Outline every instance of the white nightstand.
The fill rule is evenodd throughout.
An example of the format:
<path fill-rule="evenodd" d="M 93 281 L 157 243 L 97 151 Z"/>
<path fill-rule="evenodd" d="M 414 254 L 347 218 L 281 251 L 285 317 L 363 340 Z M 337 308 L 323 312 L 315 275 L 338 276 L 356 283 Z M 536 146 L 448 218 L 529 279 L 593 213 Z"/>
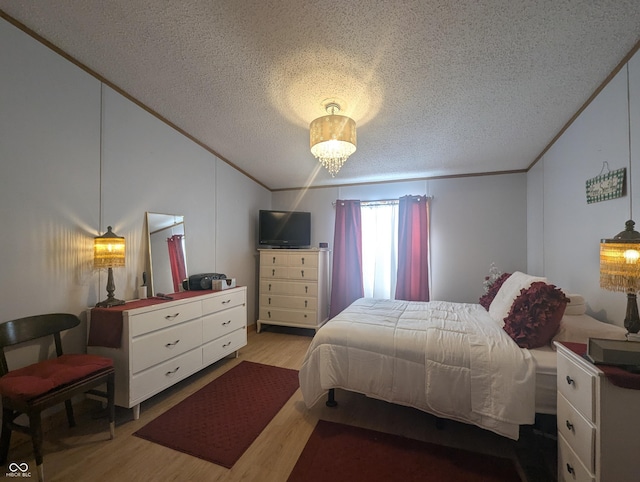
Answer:
<path fill-rule="evenodd" d="M 586 360 L 576 352 L 561 343 L 555 342 L 557 350 L 557 373 L 558 481 L 640 482 L 640 390 L 621 388 L 613 384 L 599 368 Z"/>

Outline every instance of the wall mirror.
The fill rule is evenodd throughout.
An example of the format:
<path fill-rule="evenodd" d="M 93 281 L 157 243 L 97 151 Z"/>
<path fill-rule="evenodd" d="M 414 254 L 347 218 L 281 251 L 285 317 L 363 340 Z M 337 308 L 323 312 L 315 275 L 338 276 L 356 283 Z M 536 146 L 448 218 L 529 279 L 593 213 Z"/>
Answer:
<path fill-rule="evenodd" d="M 159 293 L 167 294 L 180 291 L 182 280 L 187 278 L 185 240 L 185 229 L 184 216 L 180 215 L 147 212 L 146 216 L 149 248 L 149 276 L 147 277 L 148 295 L 153 296 Z"/>

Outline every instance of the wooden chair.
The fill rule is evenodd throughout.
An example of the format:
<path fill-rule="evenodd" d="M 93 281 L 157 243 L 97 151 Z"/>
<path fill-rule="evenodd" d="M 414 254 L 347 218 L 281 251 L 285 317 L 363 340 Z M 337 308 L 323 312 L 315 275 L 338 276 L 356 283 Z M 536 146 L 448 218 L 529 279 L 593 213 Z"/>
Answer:
<path fill-rule="evenodd" d="M 113 439 L 115 430 L 114 379 L 113 361 L 108 358 L 84 354 L 63 355 L 60 332 L 77 326 L 81 322 L 76 315 L 59 313 L 33 316 L 11 321 L 0 323 L 0 393 L 2 401 L 2 430 L 0 436 L 0 465 L 6 465 L 12 430 L 17 430 L 31 436 L 39 480 L 44 481 L 42 445 L 43 439 L 41 419 L 41 411 L 64 401 L 69 427 L 76 426 L 71 402 L 71 398 L 82 393 L 90 393 L 107 399 L 108 415 L 110 426 L 110 438 Z M 14 345 L 53 335 L 57 357 L 14 370 L 9 371 L 4 348 Z M 14 420 L 21 414 L 26 414 L 29 420 L 29 426 L 19 425 Z M 107 392 L 96 390 L 96 387 L 106 384 Z"/>

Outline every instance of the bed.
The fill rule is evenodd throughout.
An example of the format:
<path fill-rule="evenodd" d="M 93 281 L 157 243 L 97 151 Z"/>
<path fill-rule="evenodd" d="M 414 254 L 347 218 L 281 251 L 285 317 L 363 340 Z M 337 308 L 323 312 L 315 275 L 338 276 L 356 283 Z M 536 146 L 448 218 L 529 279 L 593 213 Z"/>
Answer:
<path fill-rule="evenodd" d="M 555 414 L 556 398 L 556 356 L 549 343 L 534 349 L 521 348 L 496 319 L 503 312 L 494 313 L 479 304 L 440 301 L 414 302 L 360 298 L 318 330 L 308 350 L 299 373 L 300 387 L 307 407 L 312 407 L 336 388 L 348 390 L 393 403 L 413 407 L 440 417 L 473 424 L 517 441 L 520 425 L 534 424 L 536 413 Z M 582 312 L 563 316 L 555 331 L 555 339 L 562 341 L 580 341 L 591 336 L 624 338 L 625 329 L 596 321 Z M 515 290 L 516 296 L 497 297 L 499 303 L 513 304 L 520 290 Z M 582 330 L 582 324 L 592 331 Z"/>

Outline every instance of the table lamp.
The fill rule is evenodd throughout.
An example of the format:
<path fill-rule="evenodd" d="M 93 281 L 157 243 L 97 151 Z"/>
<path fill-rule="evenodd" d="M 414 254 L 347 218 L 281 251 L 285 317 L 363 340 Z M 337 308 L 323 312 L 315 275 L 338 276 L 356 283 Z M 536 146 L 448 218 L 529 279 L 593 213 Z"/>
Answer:
<path fill-rule="evenodd" d="M 125 238 L 118 236 L 112 232 L 112 227 L 108 226 L 107 231 L 104 235 L 95 237 L 94 240 L 94 268 L 100 269 L 103 268 L 108 268 L 108 278 L 106 288 L 108 295 L 106 299 L 96 304 L 96 307 L 110 307 L 124 304 L 125 301 L 114 298 L 115 286 L 112 267 L 125 267 Z"/>
<path fill-rule="evenodd" d="M 627 292 L 627 307 L 624 326 L 629 333 L 637 333 L 640 329 L 640 318 L 638 310 L 636 293 L 640 290 L 640 233 L 634 230 L 635 222 L 629 219 L 626 223 L 626 229 L 610 239 L 602 239 L 600 246 L 600 287 L 612 291 Z"/>

